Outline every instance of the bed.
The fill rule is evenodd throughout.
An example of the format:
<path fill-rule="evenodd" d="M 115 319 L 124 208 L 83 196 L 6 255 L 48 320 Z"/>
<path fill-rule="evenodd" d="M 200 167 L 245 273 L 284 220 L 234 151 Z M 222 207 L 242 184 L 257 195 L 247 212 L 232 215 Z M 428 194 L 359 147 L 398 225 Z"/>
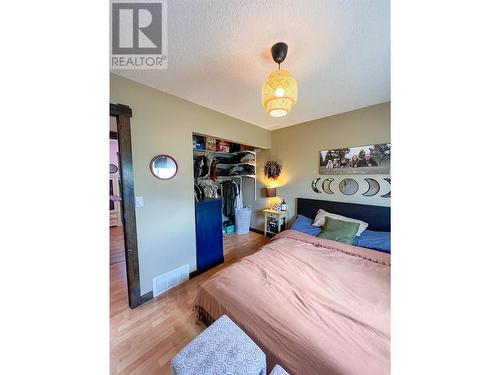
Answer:
<path fill-rule="evenodd" d="M 390 374 L 390 254 L 379 252 L 316 237 L 293 231 L 284 231 L 257 252 L 220 271 L 202 284 L 194 303 L 199 318 L 208 324 L 225 313 L 248 334 L 266 354 L 269 369 L 279 362 L 290 374 Z M 320 208 L 365 221 L 381 230 L 390 230 L 390 209 L 383 207 L 356 205 L 338 202 L 297 199 L 297 213 L 310 217 Z"/>

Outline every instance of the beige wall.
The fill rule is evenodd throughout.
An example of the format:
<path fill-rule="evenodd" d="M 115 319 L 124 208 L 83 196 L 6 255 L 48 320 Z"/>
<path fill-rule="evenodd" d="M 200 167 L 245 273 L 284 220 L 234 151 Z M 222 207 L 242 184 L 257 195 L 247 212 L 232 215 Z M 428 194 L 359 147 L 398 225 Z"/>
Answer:
<path fill-rule="evenodd" d="M 131 121 L 135 195 L 144 197 L 144 207 L 136 209 L 141 285 L 141 294 L 152 291 L 152 278 L 188 263 L 191 271 L 196 268 L 195 231 L 193 189 L 192 132 L 210 135 L 241 143 L 268 149 L 271 145 L 271 136 L 269 131 L 225 115 L 112 74 L 110 78 L 110 102 L 129 105 L 134 113 Z M 149 163 L 152 157 L 162 153 L 169 154 L 177 160 L 179 167 L 178 175 L 172 180 L 162 181 L 153 177 L 149 170 Z"/>
<path fill-rule="evenodd" d="M 298 197 L 385 206 L 390 206 L 390 198 L 381 198 L 380 195 L 390 190 L 390 185 L 382 179 L 391 175 L 349 175 L 359 183 L 359 190 L 355 195 L 347 196 L 340 193 L 338 188 L 340 180 L 348 176 L 325 176 L 319 175 L 319 151 L 351 146 L 360 146 L 364 145 L 390 142 L 390 102 L 353 111 L 272 131 L 272 147 L 270 151 L 266 150 L 258 161 L 259 181 L 260 187 L 274 184 L 278 186 L 277 195 L 287 201 L 290 218 L 295 214 L 295 201 Z M 333 195 L 314 193 L 311 188 L 311 181 L 317 177 L 331 177 L 335 179 L 331 186 L 335 188 Z M 277 160 L 282 166 L 282 174 L 276 182 L 267 180 L 263 175 L 263 164 L 268 160 Z M 373 176 L 381 185 L 381 191 L 375 197 L 366 197 L 361 194 L 368 189 L 368 185 L 364 178 Z M 263 229 L 263 223 L 262 216 L 255 210 L 252 224 L 254 228 Z M 268 200 L 261 198 L 254 204 L 256 209 L 268 206 Z"/>

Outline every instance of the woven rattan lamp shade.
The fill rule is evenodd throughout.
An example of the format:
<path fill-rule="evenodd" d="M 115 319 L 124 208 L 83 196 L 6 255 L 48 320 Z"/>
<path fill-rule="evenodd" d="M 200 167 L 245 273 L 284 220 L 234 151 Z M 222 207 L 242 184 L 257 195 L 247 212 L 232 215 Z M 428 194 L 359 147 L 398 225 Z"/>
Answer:
<path fill-rule="evenodd" d="M 285 115 L 290 112 L 292 106 L 295 105 L 297 98 L 297 83 L 287 70 L 274 70 L 269 76 L 262 89 L 262 103 L 268 114 L 273 117 L 280 117 Z"/>

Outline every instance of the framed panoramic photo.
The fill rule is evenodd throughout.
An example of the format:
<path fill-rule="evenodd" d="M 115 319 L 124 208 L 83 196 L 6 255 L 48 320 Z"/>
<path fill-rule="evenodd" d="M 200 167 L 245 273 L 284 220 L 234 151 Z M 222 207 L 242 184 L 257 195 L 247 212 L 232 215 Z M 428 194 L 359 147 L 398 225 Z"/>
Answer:
<path fill-rule="evenodd" d="M 361 174 L 390 174 L 391 143 L 384 144 L 379 144 L 344 148 L 320 151 L 320 159 L 319 174 L 326 175 Z"/>

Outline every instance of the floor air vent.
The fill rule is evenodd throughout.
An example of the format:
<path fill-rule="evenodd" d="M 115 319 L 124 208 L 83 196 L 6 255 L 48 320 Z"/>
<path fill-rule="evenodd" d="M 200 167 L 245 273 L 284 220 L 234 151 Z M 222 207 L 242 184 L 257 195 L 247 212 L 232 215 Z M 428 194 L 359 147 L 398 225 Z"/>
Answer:
<path fill-rule="evenodd" d="M 161 294 L 171 288 L 189 279 L 189 265 L 187 264 L 166 273 L 158 276 L 153 279 L 153 298 Z"/>

